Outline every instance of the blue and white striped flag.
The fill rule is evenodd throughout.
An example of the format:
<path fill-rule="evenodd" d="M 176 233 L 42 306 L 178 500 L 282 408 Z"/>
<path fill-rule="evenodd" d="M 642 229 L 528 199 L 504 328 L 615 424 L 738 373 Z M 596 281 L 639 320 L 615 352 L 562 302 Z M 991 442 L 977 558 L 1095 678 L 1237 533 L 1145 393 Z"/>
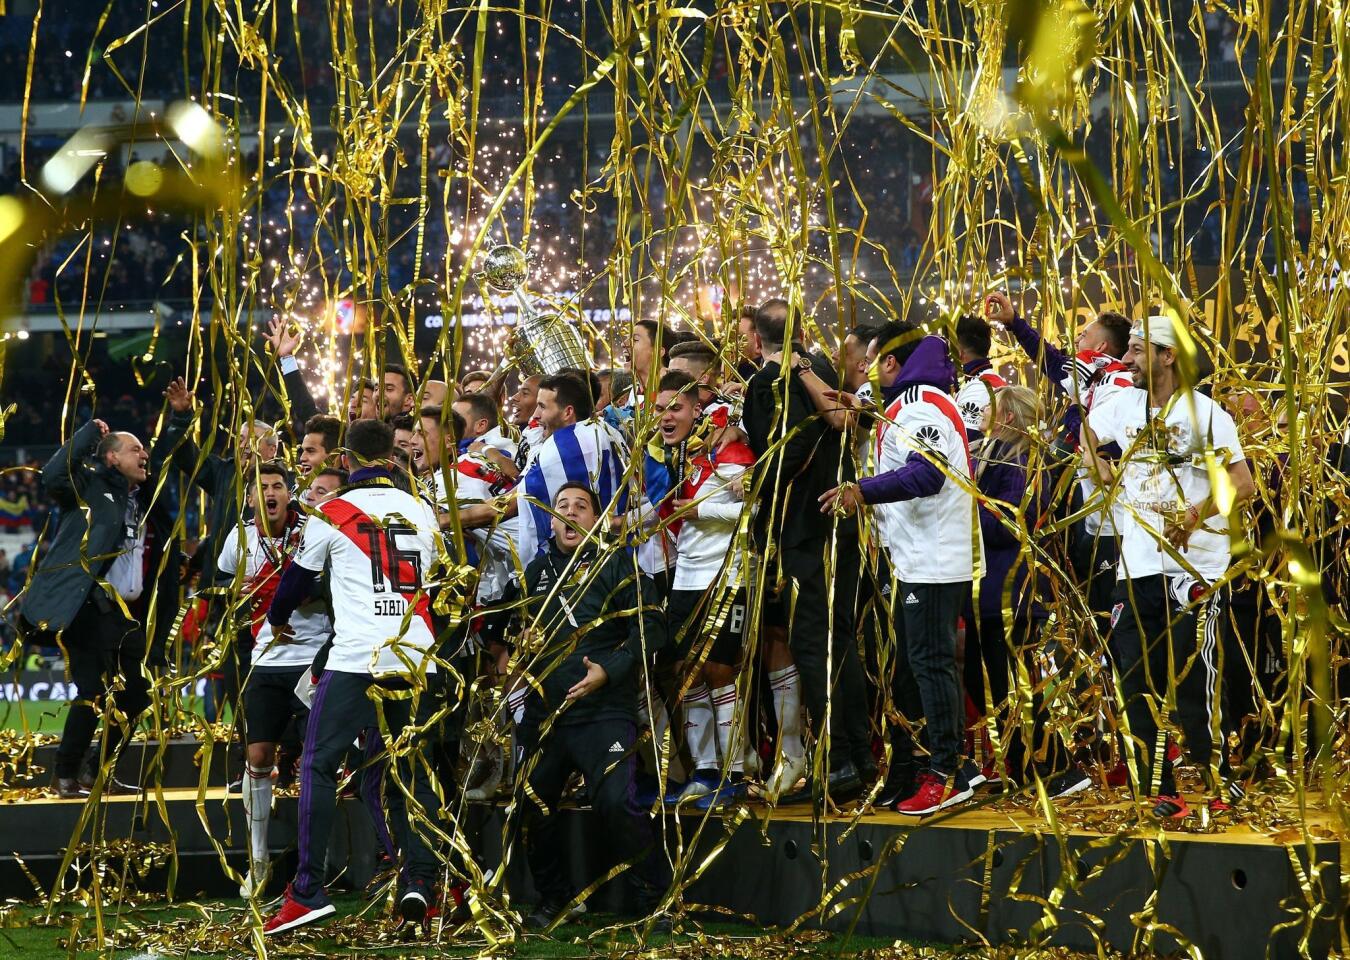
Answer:
<path fill-rule="evenodd" d="M 519 504 L 516 541 L 521 565 L 528 565 L 551 536 L 552 513 L 538 504 L 551 504 L 564 483 L 575 481 L 588 485 L 598 495 L 602 508 L 612 514 L 625 509 L 627 499 L 623 484 L 627 451 L 621 435 L 606 423 L 588 419 L 552 433 L 539 447 L 516 490 L 522 498 Z"/>

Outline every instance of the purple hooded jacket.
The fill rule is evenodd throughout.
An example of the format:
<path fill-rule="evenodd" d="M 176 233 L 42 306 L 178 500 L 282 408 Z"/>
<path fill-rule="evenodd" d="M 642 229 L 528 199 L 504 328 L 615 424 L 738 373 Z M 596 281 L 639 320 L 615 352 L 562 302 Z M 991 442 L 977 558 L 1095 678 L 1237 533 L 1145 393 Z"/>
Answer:
<path fill-rule="evenodd" d="M 862 479 L 859 484 L 864 501 L 869 504 L 896 502 L 935 495 L 941 490 L 945 477 L 941 469 L 926 457 L 910 456 L 900 468 Z M 927 385 L 950 395 L 956 383 L 955 370 L 946 339 L 931 335 L 923 338 L 905 363 L 893 384 L 883 388 L 882 408 L 886 409 L 905 390 L 915 386 Z"/>
<path fill-rule="evenodd" d="M 1044 619 L 1045 613 L 1036 601 L 1034 589 L 1028 589 L 1028 566 L 1021 558 L 1021 541 L 1017 533 L 1006 525 L 1002 518 L 1008 515 L 1003 508 L 991 509 L 990 500 L 1018 507 L 1023 503 L 1028 484 L 1028 458 L 1026 453 L 1011 454 L 1004 442 L 994 440 L 981 445 L 976 458 L 977 485 L 980 492 L 979 517 L 984 548 L 985 572 L 979 588 L 979 615 L 981 620 L 1001 617 L 1004 591 L 1010 588 L 1010 602 L 1016 618 Z M 1027 528 L 1033 531 L 1048 505 L 1049 486 L 1036 483 L 1031 500 L 1026 504 L 1025 519 Z"/>

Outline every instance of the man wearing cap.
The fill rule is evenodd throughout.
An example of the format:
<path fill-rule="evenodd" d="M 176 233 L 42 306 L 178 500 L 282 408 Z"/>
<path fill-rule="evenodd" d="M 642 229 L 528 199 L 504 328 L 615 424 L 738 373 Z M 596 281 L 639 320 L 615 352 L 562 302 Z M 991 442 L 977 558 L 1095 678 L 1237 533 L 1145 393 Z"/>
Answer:
<path fill-rule="evenodd" d="M 1176 717 L 1188 752 L 1204 775 L 1211 814 L 1226 812 L 1243 791 L 1233 782 L 1220 730 L 1220 650 L 1223 592 L 1216 588 L 1230 564 L 1229 514 L 1255 493 L 1233 418 L 1210 398 L 1182 383 L 1177 366 L 1182 343 L 1195 349 L 1171 317 L 1153 315 L 1132 329 L 1125 361 L 1136 387 L 1091 410 L 1084 424 L 1085 455 L 1101 479 L 1103 492 L 1121 506 L 1121 551 L 1113 616 L 1113 641 L 1128 724 L 1127 745 L 1137 794 L 1150 797 L 1155 816 L 1175 821 L 1191 814 L 1176 785 L 1159 718 Z M 1122 452 L 1115 466 L 1096 454 L 1098 447 L 1115 442 Z M 1219 471 L 1226 471 L 1233 499 L 1211 485 Z"/>

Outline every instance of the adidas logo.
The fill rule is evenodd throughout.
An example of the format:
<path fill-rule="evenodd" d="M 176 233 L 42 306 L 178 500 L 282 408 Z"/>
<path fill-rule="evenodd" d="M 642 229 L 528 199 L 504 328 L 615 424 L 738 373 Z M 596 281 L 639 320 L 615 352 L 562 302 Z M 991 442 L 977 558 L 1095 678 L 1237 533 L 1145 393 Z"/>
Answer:
<path fill-rule="evenodd" d="M 1102 560 L 1097 569 L 1100 571 L 1108 571 L 1112 569 L 1112 565 L 1110 560 L 1105 559 Z"/>
<path fill-rule="evenodd" d="M 906 597 L 904 601 L 904 605 L 917 605 L 919 601 L 916 595 L 911 591 Z"/>
<path fill-rule="evenodd" d="M 617 741 L 613 743 L 608 752 L 613 753 L 623 753 L 624 749 L 620 742 Z"/>

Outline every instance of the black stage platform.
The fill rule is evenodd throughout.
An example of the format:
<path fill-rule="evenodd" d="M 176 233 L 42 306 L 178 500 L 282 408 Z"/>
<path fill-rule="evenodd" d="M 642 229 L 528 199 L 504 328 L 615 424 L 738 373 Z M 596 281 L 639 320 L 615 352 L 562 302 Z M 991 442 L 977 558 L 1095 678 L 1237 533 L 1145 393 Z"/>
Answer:
<path fill-rule="evenodd" d="M 668 840 L 693 852 L 683 861 L 702 871 L 685 889 L 686 908 L 713 907 L 771 927 L 798 922 L 875 936 L 893 936 L 943 942 L 1025 943 L 1040 935 L 1046 942 L 1095 952 L 1097 940 L 1118 950 L 1165 952 L 1178 948 L 1172 927 L 1210 958 L 1325 957 L 1340 942 L 1346 919 L 1346 897 L 1340 877 L 1342 854 L 1330 817 L 1313 796 L 1307 831 L 1286 827 L 1266 834 L 1240 822 L 1206 834 L 1157 830 L 1113 835 L 1065 826 L 1063 843 L 1036 810 L 1000 801 L 917 824 L 894 813 L 811 822 L 805 807 L 770 812 L 752 804 L 724 817 L 666 817 Z M 31 899 L 50 890 L 82 815 L 86 840 L 96 826 L 109 841 L 134 840 L 161 858 L 135 885 L 160 892 L 172 878 L 174 898 L 238 896 L 220 866 L 219 844 L 236 870 L 244 865 L 243 804 L 220 788 L 179 787 L 151 793 L 145 801 L 115 798 L 88 809 L 79 801 L 27 800 L 5 803 L 0 825 L 0 897 Z M 329 865 L 338 886 L 363 887 L 374 869 L 374 834 L 360 801 L 344 800 Z M 579 882 L 607 867 L 602 832 L 584 830 L 589 811 L 568 809 L 563 814 Z M 485 866 L 497 862 L 502 808 L 486 804 L 471 807 L 464 825 Z M 279 797 L 271 840 L 279 855 L 294 842 L 295 799 Z M 1110 812 L 1107 798 L 1085 795 L 1066 807 L 1065 824 Z M 596 892 L 591 906 L 617 908 L 627 888 L 619 881 Z M 274 887 L 279 891 L 294 866 L 292 855 L 275 863 Z M 511 876 L 516 899 L 529 900 L 525 877 Z M 124 864 L 116 860 L 104 876 L 116 876 Z"/>

